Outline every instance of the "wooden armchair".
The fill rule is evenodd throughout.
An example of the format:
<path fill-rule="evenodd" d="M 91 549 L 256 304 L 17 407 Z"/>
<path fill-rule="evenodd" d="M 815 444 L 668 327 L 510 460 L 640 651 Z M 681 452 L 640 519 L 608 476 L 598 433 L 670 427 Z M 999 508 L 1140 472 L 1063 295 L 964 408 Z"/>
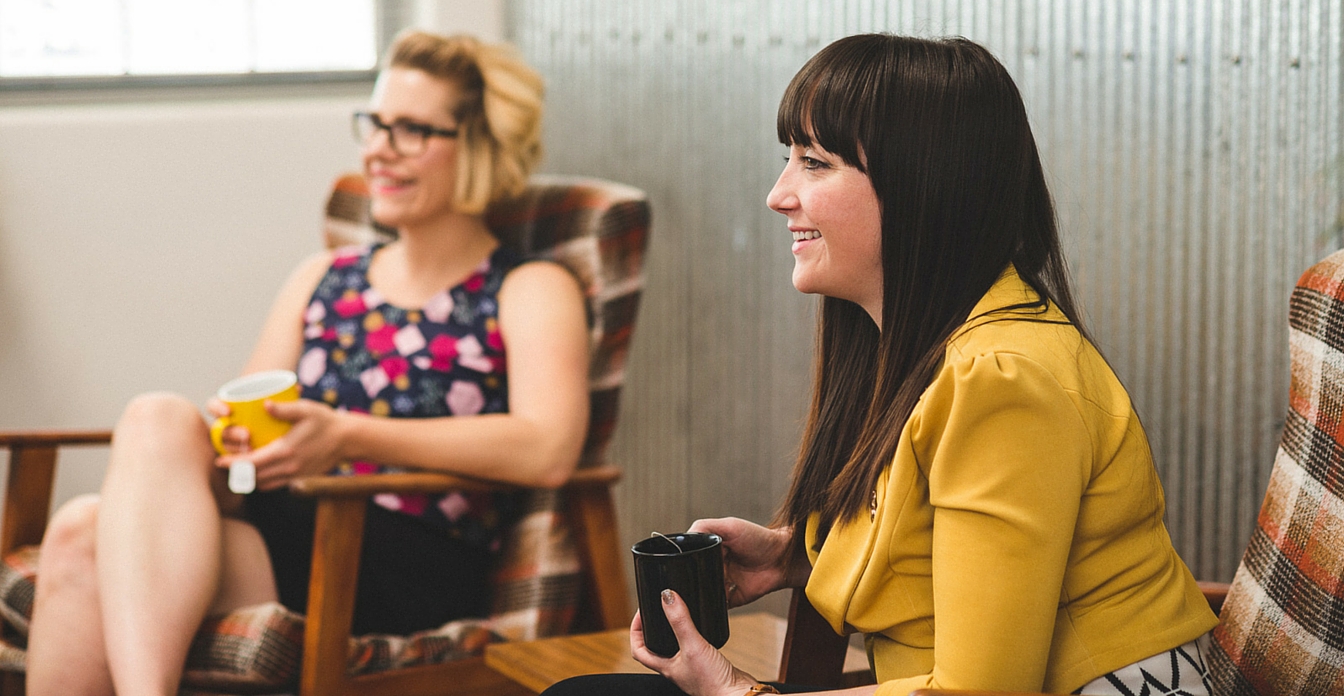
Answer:
<path fill-rule="evenodd" d="M 1220 618 L 1207 659 L 1213 692 L 1225 696 L 1312 696 L 1344 693 L 1344 407 L 1344 254 L 1343 250 L 1325 258 L 1303 273 L 1290 299 L 1289 328 L 1291 383 L 1285 424 L 1266 495 L 1251 539 L 1232 584 L 1200 583 L 1206 599 Z M 791 621 L 790 632 L 817 634 L 806 639 L 831 644 L 844 643 L 825 623 L 810 627 L 806 620 Z M 783 680 L 824 685 L 834 683 L 835 659 L 827 657 L 820 680 L 780 674 Z M 922 689 L 911 696 L 1008 696 L 1004 692 Z M 833 649 L 807 648 L 785 658 L 805 660 Z"/>
<path fill-rule="evenodd" d="M 490 628 L 528 639 L 565 629 L 592 630 L 626 626 L 631 616 L 625 578 L 626 559 L 618 539 L 611 488 L 621 475 L 619 469 L 605 464 L 604 454 L 614 426 L 627 349 L 643 280 L 642 267 L 650 211 L 642 191 L 595 179 L 537 177 L 520 198 L 492 207 L 486 218 L 503 242 L 526 255 L 550 257 L 568 266 L 582 282 L 589 304 L 591 418 L 579 470 L 560 491 L 531 491 L 528 518 L 542 523 L 511 531 L 508 545 L 562 547 L 532 565 L 568 566 L 576 553 L 578 570 L 534 572 L 503 589 L 508 617 Z M 497 484 L 440 474 L 406 473 L 355 477 L 313 477 L 292 482 L 292 492 L 318 499 L 313 567 L 298 675 L 284 678 L 268 692 L 298 692 L 301 696 L 472 694 L 520 694 L 519 687 L 487 668 L 479 654 L 454 661 L 353 675 L 347 667 L 360 646 L 350 635 L 355 583 L 367 499 L 378 493 L 501 489 Z M 25 626 L 32 599 L 31 578 L 9 566 L 31 564 L 33 551 L 22 548 L 40 543 L 49 513 L 57 453 L 61 447 L 109 444 L 108 431 L 0 433 L 0 447 L 10 451 L 8 487 L 0 527 L 0 554 L 8 563 L 0 583 L 0 611 L 10 623 L 6 637 L 18 642 L 12 626 Z M 360 176 L 345 176 L 337 181 L 327 208 L 326 240 L 329 246 L 365 241 L 383 233 L 368 221 L 366 189 Z M 266 687 L 224 679 L 217 683 L 191 682 L 191 660 L 198 655 L 208 656 L 214 635 L 204 628 L 193 647 L 184 687 L 202 691 L 255 692 Z M 23 694 L 23 651 L 10 642 L 0 645 L 0 695 Z M 281 673 L 288 657 L 262 645 L 256 658 Z M 556 597 L 577 593 L 576 605 L 553 607 Z"/>

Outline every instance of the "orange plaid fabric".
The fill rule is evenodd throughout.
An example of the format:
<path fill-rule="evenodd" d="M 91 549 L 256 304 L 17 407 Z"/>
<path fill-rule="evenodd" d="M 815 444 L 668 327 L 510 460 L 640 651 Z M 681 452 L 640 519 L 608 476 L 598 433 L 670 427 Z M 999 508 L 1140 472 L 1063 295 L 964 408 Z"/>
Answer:
<path fill-rule="evenodd" d="M 1209 660 L 1214 692 L 1228 696 L 1279 696 L 1344 694 L 1344 466 L 1344 319 L 1344 252 L 1337 252 L 1312 267 L 1301 277 L 1289 303 L 1291 382 L 1288 413 L 1266 495 L 1255 529 L 1221 613 Z"/>

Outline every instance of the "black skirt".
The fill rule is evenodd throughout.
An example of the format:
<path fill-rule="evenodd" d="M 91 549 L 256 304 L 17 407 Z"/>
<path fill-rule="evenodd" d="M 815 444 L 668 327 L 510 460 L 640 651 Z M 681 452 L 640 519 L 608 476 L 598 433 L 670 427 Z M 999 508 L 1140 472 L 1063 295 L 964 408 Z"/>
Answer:
<path fill-rule="evenodd" d="M 486 616 L 490 609 L 490 577 L 494 556 L 487 550 L 452 537 L 422 519 L 385 509 L 371 502 L 367 506 L 352 629 L 353 634 L 386 633 L 402 635 L 433 628 L 455 619 Z M 283 490 L 253 493 L 245 499 L 245 518 L 258 529 L 265 541 L 275 575 L 280 602 L 295 613 L 306 614 L 316 507 L 312 499 L 295 497 Z"/>

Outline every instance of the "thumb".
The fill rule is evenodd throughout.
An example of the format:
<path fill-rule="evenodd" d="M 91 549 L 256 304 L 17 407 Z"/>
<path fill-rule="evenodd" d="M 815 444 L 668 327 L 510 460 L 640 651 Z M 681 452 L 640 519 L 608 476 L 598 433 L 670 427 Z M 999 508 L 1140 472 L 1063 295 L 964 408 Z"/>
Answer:
<path fill-rule="evenodd" d="M 677 639 L 679 646 L 684 649 L 697 642 L 705 642 L 695 625 L 688 608 L 683 599 L 674 591 L 666 588 L 661 594 L 664 613 Z"/>
<path fill-rule="evenodd" d="M 268 413 L 275 418 L 283 421 L 292 422 L 298 420 L 302 417 L 304 406 L 301 400 L 287 401 L 273 401 L 267 400 L 264 405 Z"/>

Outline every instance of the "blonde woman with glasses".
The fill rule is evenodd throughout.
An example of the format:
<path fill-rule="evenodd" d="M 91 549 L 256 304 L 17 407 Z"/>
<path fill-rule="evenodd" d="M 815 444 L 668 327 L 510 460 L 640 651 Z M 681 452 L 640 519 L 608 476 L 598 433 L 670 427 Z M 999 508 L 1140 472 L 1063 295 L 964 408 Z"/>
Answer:
<path fill-rule="evenodd" d="M 191 638 L 205 616 L 275 600 L 298 612 L 305 610 L 313 525 L 313 506 L 290 496 L 284 486 L 295 477 L 319 474 L 355 475 L 397 468 L 433 470 L 536 487 L 559 486 L 576 467 L 588 415 L 586 319 L 577 280 L 553 262 L 525 262 L 499 244 L 481 217 L 487 203 L 519 193 L 540 155 L 541 79 L 506 47 L 412 31 L 399 37 L 390 50 L 368 107 L 353 118 L 376 222 L 398 230 L 392 243 L 320 253 L 299 266 L 281 289 L 243 373 L 285 369 L 297 372 L 302 399 L 268 404 L 270 414 L 293 425 L 285 436 L 253 451 L 244 451 L 249 433 L 235 425 L 223 432 L 231 453 L 217 456 L 198 409 L 183 397 L 158 392 L 133 399 L 116 427 L 108 470 L 100 495 L 75 499 L 56 512 L 43 543 L 29 647 L 29 694 L 176 695 Z M 369 506 L 354 619 L 354 632 L 410 632 L 489 611 L 488 570 L 510 512 L 507 498 L 450 496 L 382 495 Z M 244 457 L 255 464 L 257 492 L 242 497 L 223 490 L 220 473 Z M 228 414 L 228 406 L 214 399 L 207 406 L 216 417 Z"/>

